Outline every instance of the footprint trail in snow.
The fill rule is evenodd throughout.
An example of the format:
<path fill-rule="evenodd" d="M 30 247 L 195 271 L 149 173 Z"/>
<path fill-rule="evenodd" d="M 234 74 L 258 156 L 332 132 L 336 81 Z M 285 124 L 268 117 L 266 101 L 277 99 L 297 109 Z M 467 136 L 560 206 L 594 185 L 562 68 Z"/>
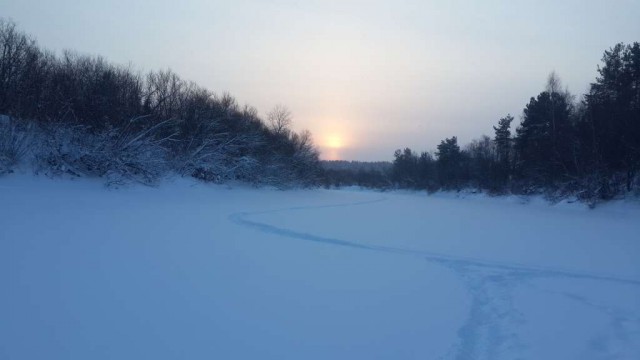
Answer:
<path fill-rule="evenodd" d="M 442 359 L 498 359 L 507 354 L 521 354 L 525 359 L 527 345 L 524 339 L 520 338 L 516 330 L 528 320 L 514 305 L 513 292 L 521 286 L 534 287 L 534 279 L 568 279 L 606 282 L 618 285 L 637 287 L 640 291 L 640 280 L 561 269 L 502 262 L 403 248 L 360 243 L 343 239 L 333 238 L 276 226 L 249 219 L 253 216 L 262 214 L 357 206 L 363 206 L 386 201 L 386 197 L 368 201 L 316 206 L 304 206 L 249 213 L 235 213 L 229 216 L 230 220 L 236 224 L 262 232 L 289 238 L 362 250 L 417 257 L 451 270 L 459 277 L 470 295 L 469 314 L 458 331 L 458 341 Z M 635 335 L 640 335 L 640 316 L 629 313 L 621 309 L 596 304 L 579 295 L 568 292 L 558 292 L 557 295 L 597 310 L 609 317 L 608 328 L 602 332 L 610 335 L 597 337 L 589 345 L 592 352 L 603 350 L 601 355 L 612 355 L 615 351 L 610 344 L 631 346 Z"/>

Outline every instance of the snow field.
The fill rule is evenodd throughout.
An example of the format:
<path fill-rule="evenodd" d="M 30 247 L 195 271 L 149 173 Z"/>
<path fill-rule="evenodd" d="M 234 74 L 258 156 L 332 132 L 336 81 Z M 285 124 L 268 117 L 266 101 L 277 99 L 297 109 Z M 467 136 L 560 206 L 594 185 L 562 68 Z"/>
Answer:
<path fill-rule="evenodd" d="M 448 194 L 435 195 L 324 190 L 282 191 L 196 184 L 179 178 L 156 188 L 132 187 L 110 191 L 91 181 L 54 180 L 14 174 L 0 181 L 0 359 L 211 359 L 428 359 L 571 359 L 640 359 L 640 240 L 639 206 L 616 202 L 591 211 L 578 204 L 521 203 L 518 199 L 474 197 L 455 198 Z"/>

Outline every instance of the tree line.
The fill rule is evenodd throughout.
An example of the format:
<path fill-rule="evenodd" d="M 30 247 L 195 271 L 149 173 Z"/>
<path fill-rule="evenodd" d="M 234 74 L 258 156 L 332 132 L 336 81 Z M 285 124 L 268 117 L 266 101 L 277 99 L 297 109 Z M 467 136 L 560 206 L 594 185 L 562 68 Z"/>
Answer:
<path fill-rule="evenodd" d="M 209 181 L 237 180 L 283 186 L 316 184 L 321 173 L 317 150 L 308 131 L 297 133 L 290 129 L 291 115 L 284 106 L 277 106 L 262 120 L 254 107 L 239 105 L 229 94 L 217 95 L 193 82 L 186 81 L 170 70 L 154 71 L 145 74 L 109 62 L 102 57 L 88 56 L 66 51 L 59 55 L 40 48 L 35 40 L 19 30 L 13 22 L 0 20 L 0 174 L 9 172 L 25 160 L 38 172 L 54 175 L 94 176 L 105 177 L 109 183 L 139 182 L 147 184 L 155 183 L 164 174 L 171 171 Z"/>
<path fill-rule="evenodd" d="M 113 64 L 100 57 L 81 55 L 67 50 L 59 56 L 39 47 L 35 40 L 17 29 L 14 23 L 0 20 L 0 175 L 26 163 L 37 172 L 50 175 L 97 176 L 115 184 L 134 181 L 152 185 L 168 171 L 216 182 L 235 180 L 284 186 L 295 185 L 358 185 L 381 188 L 446 189 L 478 188 L 495 193 L 547 193 L 556 196 L 574 195 L 584 200 L 597 201 L 640 189 L 640 43 L 618 44 L 604 52 L 598 75 L 587 93 L 578 99 L 563 88 L 555 72 L 549 76 L 546 88 L 525 105 L 519 124 L 515 125 L 513 116 L 507 115 L 497 120 L 491 137 L 484 135 L 461 148 L 456 135 L 442 140 L 435 151 L 416 152 L 408 148 L 395 151 L 392 166 L 370 168 L 363 166 L 321 166 L 309 131 L 298 133 L 291 130 L 291 115 L 285 106 L 277 106 L 262 120 L 254 108 L 240 105 L 229 94 L 217 95 L 167 70 L 140 73 L 128 67 Z"/>
<path fill-rule="evenodd" d="M 320 162 L 323 170 L 322 184 L 326 187 L 358 186 L 370 188 L 383 188 L 388 187 L 390 183 L 388 174 L 392 167 L 392 163 L 387 161 L 370 162 L 337 160 L 325 160 Z"/>
<path fill-rule="evenodd" d="M 634 191 L 640 191 L 640 62 L 640 44 L 636 42 L 630 45 L 618 44 L 604 53 L 597 77 L 588 90 L 579 100 L 562 87 L 559 77 L 554 72 L 549 75 L 546 88 L 525 105 L 520 122 L 516 126 L 513 115 L 507 115 L 497 120 L 492 136 L 484 135 L 461 148 L 456 135 L 442 140 L 435 151 L 416 152 L 409 148 L 395 150 L 392 169 L 384 174 L 385 180 L 380 180 L 380 172 L 359 173 L 348 178 L 343 174 L 325 179 L 326 185 L 331 186 L 349 179 L 355 184 L 367 185 L 366 181 L 361 183 L 358 179 L 377 178 L 378 187 L 424 189 L 430 191 L 475 188 L 495 193 L 508 193 L 521 194 L 542 193 L 555 197 L 575 196 L 592 203 Z"/>

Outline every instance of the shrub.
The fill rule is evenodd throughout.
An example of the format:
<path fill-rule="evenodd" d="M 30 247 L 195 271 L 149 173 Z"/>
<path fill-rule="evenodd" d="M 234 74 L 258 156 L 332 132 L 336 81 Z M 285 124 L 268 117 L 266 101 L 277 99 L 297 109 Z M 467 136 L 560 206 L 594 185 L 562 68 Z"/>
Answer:
<path fill-rule="evenodd" d="M 20 123 L 6 116 L 0 116 L 0 175 L 12 172 L 15 167 L 24 159 L 30 148 L 32 143 L 34 130 L 33 126 Z"/>
<path fill-rule="evenodd" d="M 104 177 L 109 186 L 136 182 L 153 186 L 168 169 L 167 152 L 165 144 L 171 137 L 157 138 L 157 132 L 165 123 L 144 130 L 134 130 L 132 125 L 136 120 L 132 120 L 125 128 L 103 130 L 96 133 L 91 132 L 88 128 L 79 126 L 59 125 L 50 126 L 45 132 L 46 136 L 36 157 L 37 168 L 52 176 L 68 175 L 75 176 Z"/>

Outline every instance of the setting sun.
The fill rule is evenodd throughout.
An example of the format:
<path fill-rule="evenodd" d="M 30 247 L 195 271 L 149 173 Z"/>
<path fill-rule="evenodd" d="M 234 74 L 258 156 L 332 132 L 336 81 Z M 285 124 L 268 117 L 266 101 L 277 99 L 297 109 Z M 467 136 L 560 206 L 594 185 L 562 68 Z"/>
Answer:
<path fill-rule="evenodd" d="M 327 137 L 326 142 L 326 147 L 334 149 L 342 148 L 344 146 L 343 141 L 341 137 L 337 135 L 331 135 Z"/>

